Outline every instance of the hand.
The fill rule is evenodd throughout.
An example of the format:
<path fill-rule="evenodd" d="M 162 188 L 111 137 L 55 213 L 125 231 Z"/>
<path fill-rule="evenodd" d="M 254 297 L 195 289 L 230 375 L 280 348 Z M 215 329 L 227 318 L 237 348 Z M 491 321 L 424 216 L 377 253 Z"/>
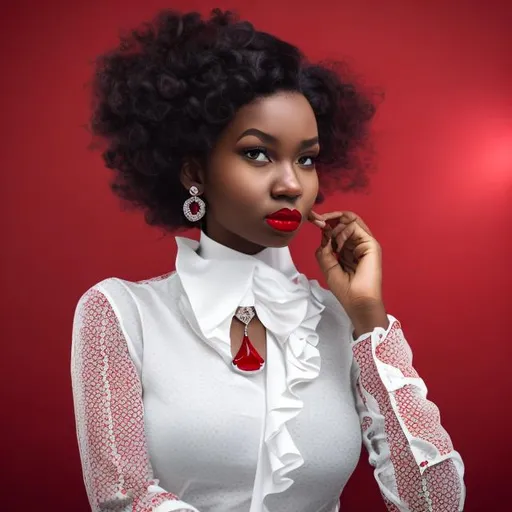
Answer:
<path fill-rule="evenodd" d="M 370 312 L 378 312 L 381 318 L 385 310 L 382 301 L 382 266 L 381 247 L 362 219 L 353 212 L 345 211 L 339 211 L 327 213 L 321 215 L 311 211 L 307 219 L 321 229 L 321 242 L 316 252 L 316 258 L 325 277 L 328 286 L 346 311 L 352 317 L 367 318 Z"/>

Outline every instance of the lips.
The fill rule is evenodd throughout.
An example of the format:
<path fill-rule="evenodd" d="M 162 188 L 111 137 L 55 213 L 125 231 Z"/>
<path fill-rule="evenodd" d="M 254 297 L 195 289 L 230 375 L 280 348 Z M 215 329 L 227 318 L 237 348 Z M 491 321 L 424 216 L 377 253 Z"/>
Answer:
<path fill-rule="evenodd" d="M 296 230 L 300 225 L 302 218 L 302 216 L 298 210 L 282 209 L 267 216 L 266 221 L 269 226 L 276 230 L 284 232 L 291 232 Z"/>
<path fill-rule="evenodd" d="M 285 208 L 271 214 L 267 216 L 267 219 L 276 220 L 288 221 L 293 222 L 301 222 L 302 217 L 301 213 L 297 210 L 292 210 Z"/>

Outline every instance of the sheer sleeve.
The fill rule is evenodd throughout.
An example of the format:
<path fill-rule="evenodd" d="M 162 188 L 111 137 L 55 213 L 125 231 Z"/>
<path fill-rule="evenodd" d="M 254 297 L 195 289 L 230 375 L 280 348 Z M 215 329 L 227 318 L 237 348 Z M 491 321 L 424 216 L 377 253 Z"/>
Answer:
<path fill-rule="evenodd" d="M 439 410 L 435 404 L 426 399 L 427 388 L 412 365 L 412 352 L 403 334 L 400 323 L 389 314 L 389 329 L 377 328 L 372 332 L 351 340 L 354 357 L 352 381 L 363 435 L 363 442 L 368 452 L 370 464 L 375 468 L 374 474 L 388 511 L 413 512 L 422 511 L 447 512 L 462 511 L 465 499 L 464 466 L 459 453 L 454 450 L 450 437 L 441 424 Z"/>
<path fill-rule="evenodd" d="M 161 488 L 158 480 L 154 478 L 148 455 L 144 427 L 142 388 L 140 379 L 128 350 L 125 336 L 110 301 L 99 289 L 93 287 L 82 296 L 76 308 L 73 326 L 71 365 L 72 389 L 78 442 L 85 486 L 92 511 L 143 512 L 197 511 L 194 507 L 182 501 L 175 495 Z"/>

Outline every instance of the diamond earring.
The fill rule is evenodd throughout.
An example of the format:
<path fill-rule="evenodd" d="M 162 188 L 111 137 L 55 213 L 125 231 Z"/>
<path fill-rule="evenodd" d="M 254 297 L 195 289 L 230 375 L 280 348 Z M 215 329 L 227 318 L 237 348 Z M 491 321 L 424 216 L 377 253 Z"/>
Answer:
<path fill-rule="evenodd" d="M 188 190 L 192 197 L 191 197 L 186 200 L 183 205 L 183 211 L 186 218 L 191 222 L 195 222 L 201 219 L 205 214 L 206 209 L 206 205 L 204 201 L 199 197 L 198 198 L 199 191 L 196 186 L 193 186 Z"/>

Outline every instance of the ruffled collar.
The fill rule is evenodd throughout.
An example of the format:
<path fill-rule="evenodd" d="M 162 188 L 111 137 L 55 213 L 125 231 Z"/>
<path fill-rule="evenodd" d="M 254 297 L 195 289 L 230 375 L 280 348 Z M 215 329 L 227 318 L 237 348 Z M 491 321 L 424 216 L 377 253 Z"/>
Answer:
<path fill-rule="evenodd" d="M 321 301 L 321 291 L 317 281 L 310 281 L 296 269 L 288 248 L 267 248 L 255 255 L 243 254 L 218 243 L 202 232 L 199 241 L 176 236 L 177 247 L 176 270 L 184 290 L 180 305 L 184 316 L 200 338 L 217 352 L 231 369 L 230 325 L 238 306 L 254 306 L 259 319 L 277 343 L 267 343 L 266 374 L 267 411 L 250 512 L 268 512 L 263 503 L 267 494 L 283 492 L 293 484 L 293 480 L 286 474 L 303 465 L 304 461 L 288 431 L 287 422 L 299 414 L 304 404 L 294 390 L 297 384 L 314 380 L 320 373 L 320 354 L 317 348 L 318 340 L 316 329 L 324 307 Z"/>

